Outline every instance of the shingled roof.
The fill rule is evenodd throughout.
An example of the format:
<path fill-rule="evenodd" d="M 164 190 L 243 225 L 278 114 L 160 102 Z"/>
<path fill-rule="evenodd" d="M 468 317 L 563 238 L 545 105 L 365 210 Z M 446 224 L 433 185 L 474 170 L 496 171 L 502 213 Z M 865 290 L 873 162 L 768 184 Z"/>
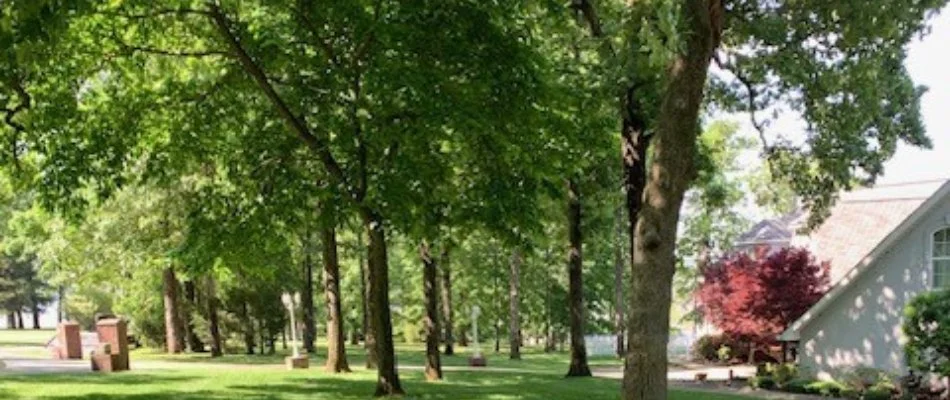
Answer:
<path fill-rule="evenodd" d="M 831 266 L 831 282 L 835 283 L 872 251 L 880 242 L 926 200 L 935 193 L 946 180 L 932 180 L 915 182 L 884 184 L 843 193 L 831 210 L 829 217 L 816 229 L 810 232 L 797 232 L 805 215 L 801 213 L 794 213 L 780 218 L 761 221 L 737 240 L 737 247 L 746 247 L 757 244 L 768 244 L 772 246 L 779 244 L 808 248 L 821 261 L 828 261 Z"/>

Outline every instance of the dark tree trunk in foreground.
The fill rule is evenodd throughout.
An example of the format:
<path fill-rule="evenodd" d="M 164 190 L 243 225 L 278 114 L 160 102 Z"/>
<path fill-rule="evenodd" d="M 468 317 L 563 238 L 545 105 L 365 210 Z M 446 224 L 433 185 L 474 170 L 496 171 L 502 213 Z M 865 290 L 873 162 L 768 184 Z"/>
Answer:
<path fill-rule="evenodd" d="M 582 231 L 581 223 L 582 219 L 581 195 L 577 183 L 574 179 L 569 179 L 567 183 L 568 189 L 568 221 L 569 241 L 568 258 L 569 294 L 571 349 L 571 361 L 567 377 L 587 377 L 592 375 L 588 365 L 586 349 L 584 337 L 585 313 L 583 298 Z"/>
<path fill-rule="evenodd" d="M 327 351 L 326 370 L 333 373 L 350 372 L 345 351 L 345 339 L 343 331 L 343 325 L 342 308 L 340 294 L 340 276 L 335 229 L 331 227 L 323 229 L 322 234 L 324 274 L 324 287 L 327 311 Z"/>
<path fill-rule="evenodd" d="M 634 239 L 634 251 L 628 332 L 629 348 L 625 362 L 623 400 L 651 400 L 667 398 L 667 348 L 668 344 L 672 280 L 675 269 L 675 247 L 680 208 L 685 194 L 695 173 L 694 159 L 697 141 L 699 110 L 702 102 L 710 59 L 714 49 L 714 37 L 718 37 L 721 21 L 713 22 L 714 14 L 721 15 L 722 11 L 720 0 L 696 0 L 683 2 L 683 33 L 685 45 L 684 53 L 673 60 L 667 72 L 669 78 L 657 118 L 656 137 L 653 141 L 653 155 L 649 180 L 645 188 Z"/>
<path fill-rule="evenodd" d="M 366 354 L 366 369 L 376 369 L 378 365 L 378 361 L 375 334 L 375 330 L 373 327 L 373 322 L 370 318 L 369 313 L 369 301 L 370 295 L 368 277 L 368 266 L 365 261 L 363 251 L 358 251 L 358 260 L 360 269 L 361 289 L 362 323 L 362 330 L 364 337 L 364 346 Z M 358 243 L 359 250 L 365 249 L 363 239 L 365 234 L 361 232 L 357 235 Z"/>
<path fill-rule="evenodd" d="M 404 394 L 399 379 L 396 364 L 392 331 L 392 324 L 390 311 L 389 292 L 388 260 L 385 230 L 382 217 L 375 212 L 364 207 L 361 212 L 365 228 L 369 239 L 368 248 L 369 313 L 376 342 L 376 349 L 378 360 L 378 378 L 375 396 L 400 395 Z"/>
<path fill-rule="evenodd" d="M 437 289 L 438 279 L 437 265 L 432 256 L 429 244 L 424 241 L 419 245 L 420 258 L 423 265 L 423 288 L 425 308 L 424 325 L 426 346 L 425 367 L 425 376 L 428 381 L 442 380 L 442 372 L 439 347 L 440 326 L 439 326 L 438 293 Z"/>
<path fill-rule="evenodd" d="M 616 238 L 614 260 L 614 306 L 615 318 L 614 322 L 616 335 L 616 353 L 618 357 L 624 357 L 625 351 L 625 325 L 624 312 L 625 306 L 623 270 L 624 269 L 623 244 L 623 215 L 622 211 L 618 209 L 616 221 Z"/>
<path fill-rule="evenodd" d="M 17 310 L 16 313 L 16 327 L 21 330 L 24 329 L 24 321 L 22 313 L 22 310 Z"/>
<path fill-rule="evenodd" d="M 454 355 L 454 343 L 452 297 L 451 271 L 448 244 L 442 250 L 441 258 L 439 264 L 441 272 L 441 285 L 440 290 L 441 294 L 442 322 L 444 334 L 444 354 L 448 356 Z"/>
<path fill-rule="evenodd" d="M 197 293 L 195 285 L 192 280 L 186 280 L 183 285 L 185 294 L 186 306 L 183 313 L 184 317 L 184 323 L 188 346 L 191 352 L 205 352 L 204 344 L 201 340 L 195 328 L 192 314 L 193 310 L 199 309 L 199 305 Z"/>
<path fill-rule="evenodd" d="M 183 339 L 181 330 L 179 328 L 182 326 L 180 318 L 178 281 L 173 268 L 170 266 L 163 270 L 163 292 L 166 341 L 166 349 L 168 353 L 175 354 L 183 352 Z"/>
<path fill-rule="evenodd" d="M 509 330 L 510 359 L 517 360 L 521 360 L 520 349 L 521 343 L 520 320 L 520 297 L 519 293 L 520 287 L 520 269 L 522 261 L 520 251 L 516 250 L 512 255 L 510 263 L 509 298 Z"/>
<path fill-rule="evenodd" d="M 209 328 L 211 339 L 211 357 L 219 357 L 223 355 L 223 351 L 219 326 L 218 313 L 218 300 L 216 295 L 215 280 L 211 277 L 207 277 L 207 284 L 206 297 Z"/>
<path fill-rule="evenodd" d="M 314 345 L 316 337 L 316 325 L 314 307 L 313 260 L 310 250 L 310 246 L 311 235 L 307 233 L 303 247 L 305 254 L 303 264 L 304 286 L 301 295 L 301 305 L 303 313 L 303 345 L 306 352 L 312 356 L 316 354 Z"/>

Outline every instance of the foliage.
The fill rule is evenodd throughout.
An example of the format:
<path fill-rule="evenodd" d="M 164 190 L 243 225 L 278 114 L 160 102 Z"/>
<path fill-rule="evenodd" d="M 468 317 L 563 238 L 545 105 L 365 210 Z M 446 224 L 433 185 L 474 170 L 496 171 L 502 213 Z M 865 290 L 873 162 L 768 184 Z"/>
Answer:
<path fill-rule="evenodd" d="M 704 269 L 703 274 L 704 279 L 697 294 L 710 322 L 734 339 L 763 344 L 774 342 L 776 336 L 820 299 L 827 288 L 829 281 L 828 264 L 818 263 L 806 249 L 784 249 L 772 254 L 761 254 L 755 257 L 742 253 L 731 254 Z"/>
<path fill-rule="evenodd" d="M 950 291 L 940 290 L 920 294 L 909 302 L 904 312 L 903 330 L 907 340 L 903 347 L 907 363 L 911 369 L 920 373 L 934 373 L 940 376 L 950 376 Z"/>

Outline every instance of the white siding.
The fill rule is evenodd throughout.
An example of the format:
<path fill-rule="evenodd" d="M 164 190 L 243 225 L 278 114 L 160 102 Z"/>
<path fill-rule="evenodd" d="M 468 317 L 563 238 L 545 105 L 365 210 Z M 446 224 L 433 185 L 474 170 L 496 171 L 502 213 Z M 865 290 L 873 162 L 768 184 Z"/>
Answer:
<path fill-rule="evenodd" d="M 901 326 L 904 307 L 914 296 L 930 288 L 932 276 L 929 259 L 930 237 L 934 231 L 947 225 L 946 216 L 950 215 L 950 201 L 933 209 L 914 227 L 890 249 L 871 264 L 825 311 L 803 327 L 799 350 L 800 364 L 805 373 L 825 379 L 857 366 L 866 366 L 898 373 L 906 372 L 902 349 L 903 340 Z"/>

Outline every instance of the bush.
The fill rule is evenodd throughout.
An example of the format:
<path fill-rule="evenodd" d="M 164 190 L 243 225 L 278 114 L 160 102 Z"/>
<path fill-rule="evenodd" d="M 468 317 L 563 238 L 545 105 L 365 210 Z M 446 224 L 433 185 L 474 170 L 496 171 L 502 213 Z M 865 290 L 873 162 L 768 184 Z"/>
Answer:
<path fill-rule="evenodd" d="M 865 392 L 863 396 L 863 400 L 889 400 L 893 398 L 893 394 L 891 390 L 875 389 L 871 389 Z"/>
<path fill-rule="evenodd" d="M 830 396 L 837 397 L 841 395 L 841 393 L 847 389 L 844 385 L 834 381 L 817 381 L 810 384 L 806 385 L 806 391 L 810 394 L 816 394 L 824 396 Z"/>
<path fill-rule="evenodd" d="M 907 341 L 904 347 L 904 352 L 908 366 L 913 370 L 924 373 L 934 373 L 945 377 L 950 375 L 950 290 L 942 290 L 922 294 L 914 298 L 906 307 L 903 328 Z"/>
<path fill-rule="evenodd" d="M 791 363 L 786 363 L 784 364 L 779 364 L 774 367 L 772 372 L 772 376 L 775 381 L 778 385 L 784 385 L 794 379 L 798 377 L 798 370 L 796 365 Z"/>
<path fill-rule="evenodd" d="M 720 335 L 704 335 L 695 341 L 692 346 L 690 352 L 694 359 L 706 361 L 718 361 L 718 351 L 725 343 L 725 338 Z"/>
<path fill-rule="evenodd" d="M 753 388 L 758 389 L 771 390 L 776 388 L 777 386 L 774 380 L 769 376 L 756 376 L 749 379 L 749 385 Z"/>
<path fill-rule="evenodd" d="M 783 386 L 783 390 L 791 393 L 804 394 L 808 394 L 808 386 L 814 382 L 808 379 L 793 379 L 787 383 Z"/>

